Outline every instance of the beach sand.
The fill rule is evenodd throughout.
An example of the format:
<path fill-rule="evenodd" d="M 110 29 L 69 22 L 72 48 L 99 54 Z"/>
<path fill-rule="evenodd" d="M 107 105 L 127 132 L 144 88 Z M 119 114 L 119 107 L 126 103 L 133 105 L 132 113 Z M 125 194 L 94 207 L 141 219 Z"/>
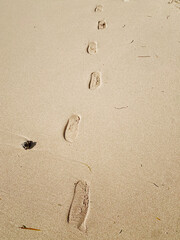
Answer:
<path fill-rule="evenodd" d="M 180 72 L 180 2 L 168 0 L 131 0 L 127 1 L 117 0 L 0 0 L 0 153 L 0 240 L 7 240 L 157 240 L 180 240 L 180 176 L 179 153 L 179 129 L 178 122 L 180 114 L 178 101 Z M 87 183 L 88 188 L 79 192 L 74 203 L 75 225 L 68 221 L 68 216 L 75 192 L 75 187 L 79 181 Z M 35 142 L 36 146 L 26 150 L 20 145 L 29 140 Z M 76 225 L 86 220 L 86 231 L 82 231 Z M 91 83 L 92 74 L 97 72 L 96 77 Z M 68 119 L 72 120 L 67 130 Z"/>

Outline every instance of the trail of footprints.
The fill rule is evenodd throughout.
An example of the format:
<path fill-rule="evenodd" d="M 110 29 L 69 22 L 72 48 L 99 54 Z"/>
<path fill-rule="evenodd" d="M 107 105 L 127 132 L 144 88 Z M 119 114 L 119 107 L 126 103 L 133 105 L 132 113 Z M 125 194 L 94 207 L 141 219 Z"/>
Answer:
<path fill-rule="evenodd" d="M 78 181 L 75 186 L 73 199 L 69 210 L 68 218 L 68 222 L 83 232 L 86 232 L 87 228 L 86 225 L 86 221 L 88 216 L 89 208 L 89 187 L 87 183 L 82 181 Z M 64 134 L 65 140 L 72 143 L 76 138 L 78 134 L 78 131 L 80 122 L 80 118 L 78 115 L 74 115 L 69 118 L 69 119 L 65 129 L 65 133 Z M 101 86 L 102 82 L 101 72 L 97 71 L 95 71 L 90 74 L 89 90 L 95 90 Z M 90 55 L 94 55 L 98 53 L 98 45 L 96 41 L 89 42 L 86 52 Z M 98 30 L 102 30 L 107 28 L 107 23 L 105 19 L 103 19 L 99 21 L 98 20 L 97 27 Z M 97 5 L 94 11 L 100 13 L 104 10 L 102 5 Z"/>
<path fill-rule="evenodd" d="M 89 192 L 89 186 L 86 182 L 79 180 L 75 185 L 74 193 L 71 205 L 69 210 L 68 219 L 67 218 L 68 223 L 74 226 L 78 229 L 83 232 L 86 232 L 87 229 L 86 222 L 88 216 L 89 210 L 89 201 L 90 203 L 89 197 L 90 199 Z M 70 116 L 64 129 L 64 138 L 67 142 L 72 143 L 74 142 L 78 135 L 80 122 L 81 122 L 81 117 L 76 114 L 72 114 L 74 115 Z M 102 79 L 101 72 L 97 71 L 95 71 L 90 74 L 89 89 L 91 90 L 95 90 L 100 87 L 102 83 Z M 96 41 L 93 41 L 88 43 L 87 52 L 89 55 L 93 55 L 97 54 L 98 50 L 98 45 Z M 102 30 L 107 28 L 107 23 L 105 19 L 104 19 L 97 21 L 97 28 L 98 30 Z M 22 146 L 25 150 L 30 149 L 34 147 L 36 143 L 32 141 L 28 140 L 22 144 Z M 103 6 L 98 4 L 94 10 L 95 13 L 102 13 L 103 11 Z"/>
<path fill-rule="evenodd" d="M 64 136 L 65 140 L 71 143 L 74 142 L 78 134 L 80 121 L 80 116 L 76 115 L 72 115 L 69 119 L 67 124 L 66 125 L 64 133 Z M 89 89 L 91 90 L 95 90 L 100 87 L 102 83 L 102 79 L 101 72 L 97 71 L 94 72 L 90 74 Z M 94 55 L 98 53 L 98 45 L 96 41 L 90 41 L 87 47 L 87 53 L 90 55 Z M 105 19 L 98 21 L 97 25 L 97 29 L 100 30 L 107 28 L 107 23 Z M 103 11 L 103 6 L 98 4 L 94 10 L 95 12 L 100 13 Z"/>

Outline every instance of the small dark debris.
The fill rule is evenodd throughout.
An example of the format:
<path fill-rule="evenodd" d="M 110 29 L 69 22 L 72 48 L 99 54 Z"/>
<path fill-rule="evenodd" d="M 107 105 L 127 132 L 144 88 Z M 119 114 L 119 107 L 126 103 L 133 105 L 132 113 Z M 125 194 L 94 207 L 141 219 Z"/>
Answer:
<path fill-rule="evenodd" d="M 123 29 L 125 26 L 127 25 L 123 25 Z"/>
<path fill-rule="evenodd" d="M 28 228 L 24 225 L 22 225 L 21 229 L 25 229 Z"/>
<path fill-rule="evenodd" d="M 119 233 L 120 234 L 121 234 L 123 230 L 121 229 Z"/>
<path fill-rule="evenodd" d="M 141 163 L 141 168 L 143 166 Z"/>
<path fill-rule="evenodd" d="M 156 187 L 159 187 L 157 184 L 153 183 Z"/>
<path fill-rule="evenodd" d="M 36 142 L 30 141 L 28 140 L 22 144 L 22 146 L 25 150 L 30 149 L 32 149 L 36 144 Z"/>
<path fill-rule="evenodd" d="M 130 43 L 130 44 L 134 42 L 134 41 L 133 39 Z"/>
<path fill-rule="evenodd" d="M 58 206 L 62 206 L 62 204 L 58 204 Z"/>

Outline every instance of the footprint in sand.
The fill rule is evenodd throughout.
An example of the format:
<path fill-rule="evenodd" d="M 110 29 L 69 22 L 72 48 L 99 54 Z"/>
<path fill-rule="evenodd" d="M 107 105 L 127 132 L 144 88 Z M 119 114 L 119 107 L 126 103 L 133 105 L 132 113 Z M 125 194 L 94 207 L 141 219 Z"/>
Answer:
<path fill-rule="evenodd" d="M 87 183 L 82 181 L 78 181 L 75 185 L 74 193 L 72 202 L 70 208 L 68 216 L 68 222 L 78 229 L 83 232 L 86 232 L 87 228 L 86 226 L 86 222 L 88 214 L 89 206 L 89 187 Z"/>
<path fill-rule="evenodd" d="M 97 5 L 94 11 L 97 12 L 102 12 L 103 10 L 103 6 L 101 5 Z"/>
<path fill-rule="evenodd" d="M 107 22 L 104 20 L 102 20 L 98 22 L 98 27 L 99 31 L 101 29 L 103 29 L 107 28 Z"/>
<path fill-rule="evenodd" d="M 72 143 L 76 138 L 78 134 L 79 129 L 80 117 L 81 116 L 76 115 L 72 115 L 69 119 L 66 126 L 65 130 L 64 135 L 65 140 Z"/>
<path fill-rule="evenodd" d="M 87 51 L 89 54 L 93 55 L 97 53 L 97 42 L 90 42 L 88 46 Z"/>
<path fill-rule="evenodd" d="M 89 85 L 89 89 L 94 90 L 100 86 L 101 84 L 101 73 L 99 72 L 93 72 L 91 75 L 91 77 Z"/>

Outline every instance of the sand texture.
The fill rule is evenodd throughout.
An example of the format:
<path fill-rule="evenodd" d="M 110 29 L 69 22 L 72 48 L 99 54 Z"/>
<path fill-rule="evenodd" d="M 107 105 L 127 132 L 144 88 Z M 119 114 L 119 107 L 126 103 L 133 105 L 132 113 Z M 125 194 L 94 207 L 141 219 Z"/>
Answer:
<path fill-rule="evenodd" d="M 179 105 L 180 79 L 180 0 L 4 0 L 0 0 L 0 240 L 180 240 L 180 127 L 179 123 L 180 109 Z"/>

